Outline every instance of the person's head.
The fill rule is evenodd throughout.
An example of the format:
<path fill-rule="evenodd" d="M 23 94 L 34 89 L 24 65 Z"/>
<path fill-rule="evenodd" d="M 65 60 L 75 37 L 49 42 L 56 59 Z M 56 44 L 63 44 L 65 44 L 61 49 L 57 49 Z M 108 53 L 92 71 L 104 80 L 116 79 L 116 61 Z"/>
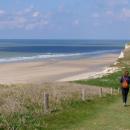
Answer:
<path fill-rule="evenodd" d="M 124 76 L 128 76 L 129 74 L 130 73 L 126 70 L 124 73 Z"/>

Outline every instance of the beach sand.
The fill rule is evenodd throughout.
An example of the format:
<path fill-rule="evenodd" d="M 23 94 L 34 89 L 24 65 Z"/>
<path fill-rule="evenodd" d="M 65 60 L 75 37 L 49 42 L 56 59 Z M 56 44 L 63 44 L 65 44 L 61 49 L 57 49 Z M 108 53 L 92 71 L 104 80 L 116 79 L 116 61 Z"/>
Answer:
<path fill-rule="evenodd" d="M 60 59 L 41 61 L 24 62 L 14 63 L 8 63 L 0 64 L 0 83 L 3 84 L 7 84 L 26 83 L 38 83 L 49 82 L 66 81 L 70 81 L 80 79 L 85 79 L 86 74 L 93 72 L 99 72 L 103 70 L 104 70 L 105 67 L 108 67 L 115 62 L 118 57 L 118 54 L 110 54 L 106 55 L 94 58 L 88 58 L 68 60 L 60 60 Z"/>

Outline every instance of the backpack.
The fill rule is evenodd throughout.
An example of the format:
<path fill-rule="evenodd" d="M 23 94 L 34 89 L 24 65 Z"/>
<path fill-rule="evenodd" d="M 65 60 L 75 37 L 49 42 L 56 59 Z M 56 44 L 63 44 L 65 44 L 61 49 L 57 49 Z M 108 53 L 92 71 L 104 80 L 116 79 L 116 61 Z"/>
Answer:
<path fill-rule="evenodd" d="M 122 88 L 128 88 L 129 86 L 127 79 L 123 77 Z"/>

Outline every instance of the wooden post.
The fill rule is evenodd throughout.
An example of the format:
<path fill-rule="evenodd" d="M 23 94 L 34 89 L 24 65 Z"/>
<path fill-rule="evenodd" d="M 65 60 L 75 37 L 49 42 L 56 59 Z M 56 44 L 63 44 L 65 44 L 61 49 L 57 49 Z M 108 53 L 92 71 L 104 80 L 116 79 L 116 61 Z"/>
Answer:
<path fill-rule="evenodd" d="M 111 88 L 111 95 L 113 95 L 113 88 Z"/>
<path fill-rule="evenodd" d="M 120 94 L 120 88 L 118 88 L 118 94 Z"/>
<path fill-rule="evenodd" d="M 44 113 L 48 113 L 49 109 L 49 94 L 48 93 L 44 93 Z"/>
<path fill-rule="evenodd" d="M 81 92 L 81 97 L 82 101 L 85 101 L 85 89 L 82 89 Z"/>
<path fill-rule="evenodd" d="M 99 92 L 100 97 L 102 97 L 103 93 L 103 89 L 101 88 L 100 87 Z"/>

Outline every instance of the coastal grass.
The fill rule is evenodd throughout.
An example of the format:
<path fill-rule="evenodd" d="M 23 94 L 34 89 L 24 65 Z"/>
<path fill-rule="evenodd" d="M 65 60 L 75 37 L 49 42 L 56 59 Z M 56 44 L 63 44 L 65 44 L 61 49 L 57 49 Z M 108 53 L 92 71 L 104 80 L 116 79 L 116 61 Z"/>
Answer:
<path fill-rule="evenodd" d="M 126 55 L 125 58 L 120 60 L 118 59 L 119 64 L 118 65 L 119 69 L 120 67 L 120 71 L 115 72 L 111 74 L 108 74 L 102 77 L 91 79 L 81 80 L 73 81 L 80 84 L 91 85 L 103 87 L 107 87 L 108 89 L 108 87 L 116 89 L 120 87 L 120 80 L 122 76 L 123 75 L 125 70 L 128 70 L 130 73 L 130 52 L 125 54 Z"/>
<path fill-rule="evenodd" d="M 104 112 L 107 107 L 117 101 L 117 97 L 115 96 L 111 96 L 107 95 L 106 97 L 100 98 L 96 98 L 93 100 L 87 100 L 83 102 L 84 101 L 77 100 L 65 101 L 60 104 L 60 107 L 56 108 L 58 109 L 54 111 L 49 114 L 43 114 L 40 107 L 36 104 L 30 104 L 26 106 L 26 111 L 22 113 L 18 112 L 11 113 L 10 115 L 5 115 L 1 113 L 0 116 L 0 130 L 8 130 L 6 129 L 15 130 L 13 129 L 20 130 L 33 130 L 31 129 L 40 130 L 64 130 L 75 129 L 80 130 L 80 127 L 83 126 L 88 129 L 95 128 L 96 130 L 97 126 L 95 124 L 95 127 L 90 125 L 90 121 L 93 125 L 94 122 L 98 122 L 98 118 L 96 118 L 101 116 L 100 114 Z M 104 120 L 101 120 L 101 122 L 103 121 L 104 123 Z"/>
<path fill-rule="evenodd" d="M 128 42 L 128 45 L 130 45 L 130 42 Z"/>
<path fill-rule="evenodd" d="M 83 102 L 81 99 L 81 89 L 84 88 L 84 85 L 81 85 L 69 83 L 46 83 L 44 84 L 24 84 L 4 85 L 0 85 L 0 118 L 0 130 L 33 130 L 54 130 L 70 128 L 79 124 L 87 118 L 88 119 L 94 116 L 92 112 L 97 113 L 97 112 L 98 107 L 95 107 L 101 103 L 99 102 L 106 102 L 106 98 L 101 99 L 97 97 L 99 97 L 99 88 L 95 87 L 92 88 L 88 86 L 86 86 L 86 98 L 87 100 Z M 45 114 L 44 111 L 44 92 L 48 93 L 49 95 L 49 112 L 51 113 Z M 110 92 L 109 91 L 108 89 L 104 89 L 104 95 L 105 95 Z M 108 98 L 109 100 L 109 95 Z"/>
<path fill-rule="evenodd" d="M 54 111 L 48 114 L 43 114 L 41 111 L 40 107 L 35 104 L 31 104 L 27 106 L 27 108 L 26 112 L 22 113 L 18 112 L 14 113 L 12 113 L 9 115 L 0 114 L 0 130 L 29 130 L 126 130 L 124 129 L 130 130 L 130 125 L 129 121 L 130 119 L 129 114 L 130 112 L 129 105 L 126 107 L 124 107 L 121 101 L 121 97 L 119 96 L 113 96 L 107 95 L 107 96 L 100 98 L 99 97 L 89 100 L 84 101 L 78 100 L 71 100 L 62 102 L 58 108 Z M 130 104 L 130 102 L 128 99 L 128 104 Z"/>
<path fill-rule="evenodd" d="M 78 127 L 75 129 L 68 129 L 71 130 L 88 130 L 86 129 L 91 130 L 130 130 L 130 124 L 129 122 L 130 118 L 129 114 L 130 112 L 130 108 L 129 110 L 130 106 L 130 100 L 128 100 L 128 104 L 125 108 L 123 105 L 121 99 L 121 97 L 117 97 L 119 96 L 115 97 L 112 97 L 111 103 L 106 104 L 108 105 L 102 104 L 104 105 L 100 108 L 98 109 L 101 109 L 99 113 L 96 113 L 96 114 L 95 118 L 91 118 L 88 120 L 86 120 L 80 124 L 80 127 Z"/>
<path fill-rule="evenodd" d="M 82 80 L 75 81 L 76 83 L 83 84 L 91 85 L 103 87 L 110 87 L 115 89 L 119 88 L 120 84 L 120 79 L 122 75 L 123 72 L 121 71 L 116 72 L 105 76 L 102 76 L 104 77 L 94 79 Z"/>

